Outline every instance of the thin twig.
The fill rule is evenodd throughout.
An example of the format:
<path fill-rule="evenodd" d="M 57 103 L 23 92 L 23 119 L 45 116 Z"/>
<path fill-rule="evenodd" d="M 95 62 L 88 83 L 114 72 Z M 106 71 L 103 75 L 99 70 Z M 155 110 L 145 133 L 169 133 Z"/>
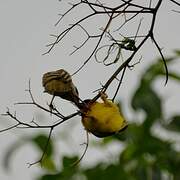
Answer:
<path fill-rule="evenodd" d="M 53 127 L 51 127 L 48 137 L 47 141 L 43 150 L 43 151 L 42 155 L 40 159 L 32 163 L 28 163 L 29 167 L 28 165 L 29 169 L 31 166 L 36 164 L 39 163 L 42 165 L 44 159 L 47 152 L 48 147 L 52 133 L 53 129 Z"/>
<path fill-rule="evenodd" d="M 74 162 L 71 166 L 75 166 L 81 162 L 81 161 L 84 157 L 88 149 L 89 143 L 89 135 L 87 131 L 86 132 L 86 141 L 85 145 L 86 145 L 82 155 L 81 156 L 78 160 Z"/>
<path fill-rule="evenodd" d="M 169 0 L 172 2 L 179 6 L 180 6 L 180 2 L 179 4 L 178 2 L 174 0 Z"/>
<path fill-rule="evenodd" d="M 122 81 L 124 77 L 126 69 L 126 65 L 124 68 L 120 79 L 115 93 L 112 99 L 113 103 L 117 95 L 119 90 L 122 83 Z"/>

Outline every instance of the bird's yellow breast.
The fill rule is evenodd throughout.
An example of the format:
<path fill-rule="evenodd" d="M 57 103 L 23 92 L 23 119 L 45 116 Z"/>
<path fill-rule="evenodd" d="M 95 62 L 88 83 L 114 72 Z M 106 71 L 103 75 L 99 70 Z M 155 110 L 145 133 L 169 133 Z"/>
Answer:
<path fill-rule="evenodd" d="M 123 129 L 127 126 L 127 123 L 123 116 L 121 114 L 117 105 L 111 101 L 109 100 L 105 101 L 107 102 L 94 102 L 94 103 L 90 105 L 89 109 L 85 114 L 82 119 L 82 122 L 86 130 L 98 137 L 105 137 L 116 133 Z"/>

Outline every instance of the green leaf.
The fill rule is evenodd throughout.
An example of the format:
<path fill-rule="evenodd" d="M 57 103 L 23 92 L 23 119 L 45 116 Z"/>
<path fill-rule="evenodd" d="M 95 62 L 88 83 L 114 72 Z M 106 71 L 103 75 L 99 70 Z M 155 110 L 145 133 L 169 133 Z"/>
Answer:
<path fill-rule="evenodd" d="M 54 172 L 52 171 L 56 171 L 56 166 L 53 160 L 49 157 L 45 156 L 43 159 L 41 166 L 45 169 Z"/>
<path fill-rule="evenodd" d="M 127 163 L 131 161 L 137 160 L 145 155 L 149 155 L 152 157 L 157 158 L 165 152 L 166 154 L 171 148 L 171 144 L 168 142 L 162 140 L 146 132 L 142 125 L 141 129 L 142 127 L 141 133 L 136 134 L 133 135 L 135 136 L 128 144 L 123 151 L 120 156 L 120 163 Z M 135 133 L 135 131 L 133 132 Z"/>
<path fill-rule="evenodd" d="M 47 156 L 51 156 L 53 153 L 53 144 L 51 139 L 50 138 L 49 143 L 48 140 L 48 136 L 43 134 L 39 134 L 41 135 L 37 135 L 37 136 L 32 138 L 32 142 L 43 152 L 44 152 L 46 147 L 47 143 L 48 142 L 48 144 L 45 154 Z"/>
<path fill-rule="evenodd" d="M 54 150 L 53 143 L 51 139 L 48 139 L 48 136 L 44 134 L 40 134 L 36 136 L 31 139 L 31 143 L 32 141 L 41 152 L 41 154 L 45 153 L 42 161 L 41 166 L 45 169 L 49 171 L 56 171 L 56 167 L 55 163 L 52 159 L 52 157 Z"/>
<path fill-rule="evenodd" d="M 163 153 L 164 152 L 169 149 L 171 149 L 171 144 L 169 142 L 165 141 L 162 140 L 152 135 L 147 135 L 149 136 L 146 136 L 144 140 L 144 144 L 141 146 L 140 146 L 144 151 L 145 152 L 146 152 L 152 155 L 156 156 Z"/>
<path fill-rule="evenodd" d="M 132 99 L 132 106 L 134 110 L 144 110 L 149 120 L 153 121 L 161 117 L 162 115 L 161 101 L 157 94 L 155 92 L 151 87 L 147 85 L 142 83 L 138 89 L 136 91 Z"/>
<path fill-rule="evenodd" d="M 138 156 L 139 158 L 139 154 L 140 155 L 138 151 L 138 147 L 134 144 L 128 144 L 125 149 L 124 149 L 120 155 L 120 163 L 125 164 L 130 161 L 132 161 L 132 160 L 137 158 Z"/>
<path fill-rule="evenodd" d="M 174 51 L 177 56 L 180 56 L 180 50 L 177 49 L 175 50 Z"/>
<path fill-rule="evenodd" d="M 10 168 L 12 158 L 14 157 L 16 152 L 25 144 L 25 141 L 24 141 L 21 139 L 12 144 L 8 148 L 3 157 L 3 167 L 7 170 L 11 169 Z"/>
<path fill-rule="evenodd" d="M 149 172 L 151 171 L 152 180 L 161 180 L 162 178 L 162 171 L 155 165 L 157 164 L 153 164 L 152 168 L 151 166 L 150 166 L 146 168 L 150 171 Z"/>
<path fill-rule="evenodd" d="M 170 77 L 175 80 L 180 81 L 180 75 L 178 75 L 178 74 L 173 72 L 169 72 L 168 75 Z"/>
<path fill-rule="evenodd" d="M 38 178 L 38 180 L 61 180 L 61 175 L 60 174 L 56 174 L 52 175 L 53 174 L 46 174 L 48 175 L 43 175 L 43 176 Z"/>
<path fill-rule="evenodd" d="M 180 132 L 180 115 L 176 115 L 172 117 L 170 123 L 164 126 L 166 128 L 169 130 L 173 131 Z"/>
<path fill-rule="evenodd" d="M 11 160 L 16 152 L 26 143 L 31 142 L 31 143 L 33 142 L 42 152 L 43 153 L 45 149 L 45 148 L 48 138 L 46 135 L 38 135 L 35 137 L 30 137 L 32 138 L 26 137 L 27 138 L 22 138 L 17 141 L 9 147 L 5 155 L 4 154 L 3 166 L 8 170 L 10 168 L 10 164 Z M 45 156 L 43 160 L 42 167 L 46 168 L 48 170 L 54 171 L 55 169 L 55 165 L 51 158 L 49 157 L 52 155 L 53 151 L 52 141 L 50 140 L 48 145 L 47 152 L 46 150 Z"/>
<path fill-rule="evenodd" d="M 92 168 L 90 168 L 84 171 L 84 175 L 86 176 L 87 180 L 107 180 L 111 179 L 116 180 L 123 179 L 127 179 L 126 173 L 125 172 L 121 166 L 119 164 L 117 165 L 112 164 L 107 166 L 107 165 L 101 163 L 97 165 Z"/>
<path fill-rule="evenodd" d="M 73 165 L 78 159 L 78 157 L 77 156 L 69 157 L 65 156 L 64 158 L 63 156 L 63 167 L 64 169 L 68 168 L 73 167 Z M 74 166 L 74 167 L 78 167 L 76 166 L 78 165 Z"/>
<path fill-rule="evenodd" d="M 157 59 L 155 63 L 149 66 L 149 67 L 144 73 L 142 76 L 142 81 L 147 84 L 150 85 L 151 85 L 151 84 L 153 81 L 154 80 L 159 76 L 161 75 L 162 77 L 162 75 L 165 76 L 166 74 L 166 73 L 163 61 L 161 60 L 163 59 Z M 174 60 L 174 58 L 167 58 L 165 59 L 166 63 L 167 64 L 168 64 Z"/>
<path fill-rule="evenodd" d="M 166 147 L 168 148 L 164 149 L 160 154 L 159 152 L 157 159 L 156 164 L 161 170 L 165 170 L 169 172 L 169 173 L 176 174 L 180 171 L 180 165 L 179 167 L 180 161 L 180 153 L 175 151 L 174 149 Z"/>
<path fill-rule="evenodd" d="M 151 84 L 154 80 L 160 76 L 166 76 L 166 73 L 163 61 L 161 60 L 163 59 L 158 59 L 157 61 L 148 68 L 142 76 L 142 81 L 147 84 L 151 85 Z M 168 73 L 168 77 L 179 81 L 180 79 L 180 75 L 177 74 L 177 73 L 170 71 Z M 167 65 L 168 65 L 173 62 L 173 61 L 177 59 L 174 57 L 169 57 L 171 58 L 166 58 L 165 61 Z"/>
<path fill-rule="evenodd" d="M 133 177 L 134 175 L 137 179 L 138 180 L 143 180 L 148 179 L 148 176 L 146 166 L 144 164 L 146 163 L 142 161 L 144 160 L 140 159 L 141 160 L 137 161 L 137 165 L 138 164 L 135 168 L 134 170 L 133 168 Z"/>
<path fill-rule="evenodd" d="M 129 123 L 127 130 L 124 131 L 124 132 L 117 134 L 113 136 L 111 136 L 118 140 L 128 142 L 137 142 L 137 140 L 138 138 L 143 136 L 144 133 L 142 128 L 141 125 L 137 125 L 136 123 Z"/>
<path fill-rule="evenodd" d="M 79 172 L 78 171 L 78 166 L 76 165 L 77 166 L 72 166 L 74 162 L 78 160 L 78 157 L 77 156 L 71 157 L 65 157 L 67 156 L 63 157 L 62 166 L 63 164 L 62 170 L 56 174 L 49 174 L 43 175 L 43 176 L 38 178 L 38 180 L 71 180 L 75 179 L 73 177 L 76 173 L 76 176 Z"/>

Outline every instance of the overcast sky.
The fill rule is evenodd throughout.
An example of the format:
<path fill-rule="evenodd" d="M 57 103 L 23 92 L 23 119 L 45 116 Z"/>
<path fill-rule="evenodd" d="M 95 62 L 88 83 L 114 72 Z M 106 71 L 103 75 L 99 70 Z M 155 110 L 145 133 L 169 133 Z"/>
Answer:
<path fill-rule="evenodd" d="M 50 96 L 42 94 L 43 90 L 41 83 L 42 74 L 48 71 L 55 70 L 63 68 L 72 73 L 83 63 L 83 58 L 88 53 L 84 50 L 73 56 L 68 56 L 73 49 L 73 45 L 77 45 L 72 33 L 61 45 L 57 46 L 49 55 L 41 56 L 47 50 L 45 46 L 51 39 L 48 34 L 59 32 L 62 26 L 53 27 L 58 19 L 58 14 L 63 8 L 57 0 L 50 1 L 38 0 L 18 0 L 14 1 L 10 0 L 0 1 L 0 20 L 1 24 L 0 33 L 0 47 L 1 51 L 0 56 L 0 82 L 1 86 L 0 101 L 0 113 L 4 113 L 7 107 L 11 107 L 14 111 L 13 103 L 19 101 L 23 101 L 28 99 L 28 94 L 24 91 L 28 86 L 28 80 L 31 78 L 33 93 L 39 101 L 46 103 Z M 174 6 L 166 0 L 159 12 L 155 30 L 155 35 L 166 56 L 172 54 L 172 50 L 180 48 L 179 44 L 180 38 L 179 34 L 180 30 L 180 13 L 175 13 L 171 11 L 174 9 L 178 10 L 178 7 Z M 98 64 L 93 60 L 86 68 L 73 78 L 80 92 L 82 99 L 89 98 L 95 95 L 91 92 L 99 87 L 99 83 L 107 80 L 109 74 L 112 69 L 106 70 L 102 65 Z M 22 152 L 18 152 L 16 157 L 12 158 L 12 170 L 9 175 L 0 166 L 0 179 L 7 180 L 23 179 L 30 180 L 41 170 L 37 167 L 27 168 L 26 163 L 33 160 L 37 156 L 37 152 L 30 150 L 30 146 L 26 146 Z M 147 65 L 153 61 L 155 57 L 159 56 L 158 52 L 151 43 L 147 43 L 142 51 L 143 59 L 141 63 L 136 66 L 133 70 L 127 72 L 125 83 L 120 91 L 118 95 L 119 99 L 124 103 L 125 111 L 128 112 L 128 101 L 133 89 L 137 84 L 139 76 Z M 156 88 L 158 88 L 163 96 L 168 98 L 165 105 L 167 115 L 175 112 L 179 112 L 179 87 L 170 81 L 165 88 L 163 78 Z M 1 150 L 0 162 L 2 162 L 3 153 L 9 145 L 15 141 L 21 135 L 16 132 L 16 135 L 12 132 L 0 134 Z M 34 113 L 38 113 L 37 110 L 32 110 L 28 109 L 25 110 L 27 117 L 31 117 Z M 1 117 L 0 130 L 8 125 L 4 121 L 4 117 Z M 64 113 L 69 115 L 71 106 L 67 105 Z M 174 70 L 179 70 L 180 64 L 173 66 Z M 81 126 L 78 130 L 84 130 Z M 78 37 L 79 33 L 74 35 Z M 76 150 L 80 147 L 77 145 Z M 18 108 L 22 112 L 22 108 Z M 126 116 L 131 117 L 131 115 Z"/>

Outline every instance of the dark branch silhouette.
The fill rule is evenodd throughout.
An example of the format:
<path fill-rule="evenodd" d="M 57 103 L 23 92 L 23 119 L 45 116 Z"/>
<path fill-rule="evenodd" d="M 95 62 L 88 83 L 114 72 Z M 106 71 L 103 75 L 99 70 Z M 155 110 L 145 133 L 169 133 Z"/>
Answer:
<path fill-rule="evenodd" d="M 118 5 L 114 7 L 109 6 L 99 0 L 94 2 L 91 2 L 87 0 L 80 0 L 73 4 L 69 2 L 70 6 L 68 10 L 61 14 L 59 19 L 54 26 L 60 25 L 66 16 L 71 17 L 71 12 L 74 11 L 78 14 L 78 8 L 87 8 L 91 13 L 88 12 L 73 23 L 70 24 L 68 28 L 64 29 L 57 35 L 50 35 L 55 38 L 53 42 L 47 45 L 47 51 L 43 54 L 49 54 L 54 49 L 56 45 L 60 44 L 63 39 L 68 36 L 70 32 L 76 28 L 80 33 L 85 34 L 85 39 L 80 45 L 72 46 L 76 49 L 69 54 L 72 55 L 78 51 L 80 51 L 82 47 L 86 47 L 87 43 L 92 39 L 97 41 L 92 45 L 93 48 L 89 55 L 83 57 L 85 62 L 71 75 L 76 75 L 90 60 L 94 59 L 98 62 L 102 62 L 105 66 L 109 66 L 119 62 L 118 67 L 101 87 L 97 89 L 96 94 L 91 101 L 94 102 L 106 91 L 114 80 L 118 80 L 119 81 L 114 93 L 112 100 L 114 101 L 117 95 L 126 73 L 127 68 L 132 68 L 141 61 L 134 63 L 131 62 L 140 51 L 149 38 L 151 39 L 158 51 L 163 61 L 166 75 L 165 85 L 168 81 L 168 70 L 164 56 L 155 35 L 154 30 L 156 24 L 157 14 L 163 1 L 162 0 L 158 0 L 155 6 L 152 8 L 152 0 L 145 6 L 139 4 L 133 3 L 133 0 L 120 0 Z M 15 105 L 32 105 L 46 113 L 48 113 L 58 118 L 60 120 L 54 124 L 46 125 L 40 125 L 33 120 L 29 123 L 26 123 L 18 118 L 15 112 L 15 115 L 8 109 L 4 115 L 15 121 L 16 124 L 2 130 L 0 132 L 8 131 L 12 129 L 19 128 L 49 129 L 48 139 L 44 147 L 44 152 L 39 160 L 28 165 L 30 166 L 37 163 L 42 163 L 53 131 L 58 126 L 74 117 L 82 115 L 81 109 L 65 117 L 52 103 L 46 107 L 43 106 L 36 101 L 32 93 L 30 81 L 28 91 L 31 101 L 29 102 L 20 102 Z M 144 34 L 140 34 L 140 30 L 143 25 L 143 17 L 146 15 L 150 16 L 149 26 Z M 97 20 L 93 28 L 96 28 L 97 33 L 92 33 L 90 29 L 83 24 L 84 22 L 89 23 L 93 18 Z M 105 24 L 101 26 L 97 19 L 100 15 L 105 20 Z M 128 30 L 128 25 L 132 23 L 135 19 L 137 22 L 132 30 Z M 101 50 L 105 55 L 100 61 L 98 54 Z M 180 6 L 180 3 L 174 0 L 170 0 L 168 1 Z M 124 35 L 124 29 L 131 32 Z M 122 61 L 123 54 L 126 54 L 126 59 Z M 82 156 L 83 157 L 87 149 L 88 145 L 87 143 L 85 151 Z M 115 54 L 114 59 L 110 57 Z M 107 40 L 108 37 L 108 44 Z"/>

